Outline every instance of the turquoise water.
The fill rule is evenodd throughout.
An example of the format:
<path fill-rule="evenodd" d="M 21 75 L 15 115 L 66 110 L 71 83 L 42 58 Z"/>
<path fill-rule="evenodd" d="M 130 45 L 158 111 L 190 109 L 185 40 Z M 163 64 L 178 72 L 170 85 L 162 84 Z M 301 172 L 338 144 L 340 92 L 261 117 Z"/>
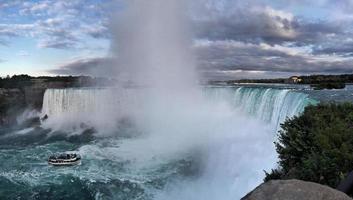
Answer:
<path fill-rule="evenodd" d="M 170 101 L 166 107 L 160 105 L 148 109 L 156 112 L 144 112 L 140 96 L 128 90 L 116 97 L 117 101 L 104 102 L 105 106 L 101 105 L 102 99 L 106 99 L 112 92 L 105 89 L 50 90 L 46 92 L 43 112 L 48 112 L 53 120 L 36 127 L 0 129 L 0 199 L 140 199 L 225 199 L 238 199 L 260 183 L 264 175 L 262 170 L 271 168 L 275 165 L 276 157 L 273 145 L 273 141 L 280 123 L 286 118 L 301 113 L 306 106 L 315 102 L 306 94 L 291 89 L 242 87 L 210 87 L 203 90 L 205 102 L 189 105 L 185 102 L 176 104 Z M 82 165 L 70 167 L 58 167 L 48 166 L 46 160 L 51 154 L 66 151 L 76 151 L 83 157 Z M 97 128 L 88 126 L 94 124 L 98 125 L 109 118 L 114 122 Z M 128 119 L 138 113 L 144 117 L 142 121 Z M 126 114 L 133 108 L 137 108 L 132 115 L 122 116 L 121 113 Z M 110 115 L 101 115 L 102 112 Z"/>

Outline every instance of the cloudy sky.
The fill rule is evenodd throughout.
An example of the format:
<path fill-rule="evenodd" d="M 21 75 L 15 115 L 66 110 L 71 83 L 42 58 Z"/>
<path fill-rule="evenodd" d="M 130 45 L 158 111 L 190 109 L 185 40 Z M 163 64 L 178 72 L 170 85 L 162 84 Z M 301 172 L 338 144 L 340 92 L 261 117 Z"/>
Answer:
<path fill-rule="evenodd" d="M 324 74 L 353 73 L 353 0 L 203 0 L 190 0 L 189 17 L 192 24 L 194 38 L 192 46 L 195 52 L 198 68 L 208 77 L 215 79 L 260 78 L 280 77 L 298 74 Z M 110 28 L 111 16 L 124 10 L 124 6 L 113 0 L 35 0 L 31 1 L 17 0 L 0 0 L 0 76 L 25 73 L 33 75 L 64 75 L 71 74 L 76 75 L 88 73 L 94 69 L 106 68 L 112 64 L 110 57 L 110 42 L 112 38 Z"/>

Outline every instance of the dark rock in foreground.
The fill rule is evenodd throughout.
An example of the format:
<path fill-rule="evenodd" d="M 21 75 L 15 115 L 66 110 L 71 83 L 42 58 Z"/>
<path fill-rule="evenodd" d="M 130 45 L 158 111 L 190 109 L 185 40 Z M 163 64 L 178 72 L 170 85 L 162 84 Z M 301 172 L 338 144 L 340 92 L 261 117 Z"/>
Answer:
<path fill-rule="evenodd" d="M 296 180 L 274 180 L 263 184 L 258 187 L 253 191 L 241 199 L 244 200 L 352 200 L 350 197 L 343 193 L 332 188 L 315 183 Z"/>

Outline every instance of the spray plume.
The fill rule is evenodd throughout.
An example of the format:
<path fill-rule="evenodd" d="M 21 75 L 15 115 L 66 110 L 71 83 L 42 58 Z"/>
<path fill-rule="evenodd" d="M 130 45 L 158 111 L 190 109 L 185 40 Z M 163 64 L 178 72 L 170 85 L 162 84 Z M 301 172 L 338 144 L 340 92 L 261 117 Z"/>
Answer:
<path fill-rule="evenodd" d="M 190 49 L 192 43 L 186 13 L 186 6 L 184 0 L 177 1 L 173 0 L 152 0 L 146 1 L 142 0 L 126 1 L 126 9 L 123 13 L 115 15 L 116 21 L 113 21 L 113 37 L 112 50 L 117 59 L 116 61 L 118 77 L 130 81 L 143 85 L 147 85 L 153 88 L 171 90 L 189 90 L 197 84 L 197 78 L 192 53 Z"/>
<path fill-rule="evenodd" d="M 84 113 L 74 116 L 70 113 L 72 120 L 85 118 L 102 133 L 116 129 L 114 122 L 127 115 L 133 120 L 137 129 L 144 133 L 143 137 L 120 145 L 116 152 L 132 152 L 127 159 L 137 161 L 142 160 L 142 166 L 146 168 L 146 159 L 158 164 L 160 159 L 164 161 L 182 156 L 197 149 L 202 152 L 199 156 L 202 176 L 195 180 L 187 180 L 177 181 L 166 186 L 166 191 L 154 195 L 156 199 L 236 199 L 254 187 L 261 181 L 263 169 L 271 168 L 275 158 L 272 146 L 272 134 L 268 134 L 265 124 L 248 118 L 223 99 L 212 100 L 205 98 L 204 92 L 198 85 L 198 79 L 191 49 L 192 39 L 186 13 L 187 9 L 186 2 L 182 0 L 136 0 L 132 1 L 124 1 L 125 8 L 123 12 L 112 17 L 112 30 L 113 34 L 112 47 L 116 76 L 121 84 L 113 90 L 101 92 L 83 90 L 75 91 L 47 91 L 45 103 L 49 109 L 55 100 L 68 98 L 67 104 L 73 104 L 76 108 L 84 102 L 88 102 L 89 111 L 90 115 Z M 126 83 L 141 87 L 125 88 Z M 57 124 L 53 117 L 49 116 L 49 122 Z M 65 117 L 61 117 L 60 121 L 65 121 Z M 81 97 L 88 100 L 81 101 Z M 75 101 L 69 96 L 74 96 Z M 187 189 L 192 187 L 196 190 Z"/>

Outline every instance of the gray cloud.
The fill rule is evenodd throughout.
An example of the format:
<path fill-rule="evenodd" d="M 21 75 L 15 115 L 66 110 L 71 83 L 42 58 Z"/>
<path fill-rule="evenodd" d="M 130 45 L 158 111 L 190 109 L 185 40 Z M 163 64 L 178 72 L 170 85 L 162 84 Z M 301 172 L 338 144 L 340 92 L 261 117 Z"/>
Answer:
<path fill-rule="evenodd" d="M 194 50 L 197 54 L 198 66 L 198 70 L 208 79 L 245 78 L 261 78 L 284 77 L 297 74 L 328 73 L 353 73 L 353 64 L 352 59 L 348 59 L 337 57 L 323 56 L 319 58 L 312 54 L 306 52 L 301 49 L 292 50 L 291 48 L 283 46 L 272 46 L 264 43 L 258 44 L 251 44 L 242 42 L 230 41 L 203 41 L 194 46 Z M 108 76 L 113 73 L 115 69 L 113 63 L 113 59 L 109 58 L 94 58 L 90 59 L 78 60 L 61 66 L 55 70 L 51 70 L 50 73 L 65 75 L 81 75 L 79 74 L 102 76 Z"/>
<path fill-rule="evenodd" d="M 237 40 L 251 42 L 268 41 L 266 42 L 275 43 L 285 41 L 293 41 L 297 36 L 297 29 L 298 23 L 290 17 L 282 16 L 277 13 L 269 13 L 274 10 L 267 8 L 267 10 L 253 9 L 255 10 L 243 9 L 235 10 L 234 13 L 224 16 L 223 15 L 195 21 L 194 27 L 196 27 L 196 35 L 200 38 L 204 38 L 212 40 Z"/>
<path fill-rule="evenodd" d="M 300 49 L 293 50 L 290 48 L 282 46 L 272 46 L 264 44 L 248 44 L 240 42 L 228 41 L 222 41 L 220 42 L 212 42 L 196 47 L 199 54 L 200 66 L 198 68 L 216 71 L 237 71 L 235 70 L 249 71 L 280 72 L 306 74 L 311 73 L 353 73 L 353 59 L 343 58 L 336 56 L 323 55 L 319 57 Z"/>
<path fill-rule="evenodd" d="M 101 76 L 106 77 L 116 73 L 113 73 L 115 69 L 112 58 L 91 58 L 89 59 L 83 59 L 75 60 L 66 64 L 57 67 L 57 69 L 49 70 L 48 72 L 53 74 L 68 75 L 84 75 Z"/>
<path fill-rule="evenodd" d="M 299 74 L 322 73 L 353 73 L 353 67 L 353 41 L 353 31 L 352 27 L 353 19 L 347 17 L 343 20 L 339 18 L 333 18 L 329 21 L 317 19 L 309 20 L 285 11 L 273 9 L 267 5 L 255 0 L 246 2 L 222 0 L 220 4 L 212 0 L 202 0 L 210 2 L 205 16 L 194 16 L 197 36 L 208 41 L 209 45 L 197 46 L 196 50 L 201 69 L 205 70 L 209 74 L 215 73 L 218 77 L 224 75 L 237 77 L 242 76 L 268 76 L 265 74 Z M 319 7 L 341 9 L 342 6 L 334 5 L 333 1 L 322 0 L 322 2 L 307 2 L 307 4 Z M 306 2 L 287 2 L 293 6 L 304 6 Z M 346 5 L 343 0 L 339 5 Z M 282 5 L 283 9 L 288 5 Z"/>
<path fill-rule="evenodd" d="M 224 76 L 245 77 L 268 77 L 272 75 L 281 76 L 296 74 L 325 73 L 352 73 L 353 65 L 353 16 L 350 12 L 353 7 L 352 1 L 344 0 L 335 1 L 331 0 L 325 0 L 311 1 L 307 0 L 299 1 L 292 0 L 286 1 L 273 0 L 271 5 L 269 1 L 257 0 L 242 1 L 237 0 L 194 0 L 190 9 L 192 24 L 195 34 L 195 51 L 198 62 L 198 68 L 207 76 L 220 78 Z M 24 3 L 18 0 L 16 4 L 2 5 L 6 9 L 14 5 L 20 10 L 18 14 L 27 17 L 34 18 L 33 22 L 26 24 L 0 24 L 0 45 L 8 45 L 11 38 L 23 36 L 36 38 L 39 47 L 61 49 L 84 48 L 86 38 L 111 40 L 108 19 L 113 8 L 110 4 L 89 4 L 83 0 L 66 1 L 62 0 L 44 0 L 44 1 Z M 114 70 L 112 58 L 88 58 L 74 61 L 50 71 L 54 74 L 70 74 L 109 75 L 109 72 Z M 311 6 L 314 13 L 316 9 L 325 9 L 332 12 L 328 20 L 315 17 L 298 16 L 290 12 L 291 8 Z"/>
<path fill-rule="evenodd" d="M 254 43 L 265 42 L 271 44 L 280 44 L 284 42 L 292 42 L 299 46 L 308 45 L 318 45 L 322 42 L 332 38 L 332 34 L 341 35 L 346 34 L 346 30 L 352 23 L 344 23 L 335 21 L 319 20 L 314 20 L 310 21 L 303 19 L 288 12 L 274 9 L 267 5 L 263 5 L 257 1 L 250 1 L 246 3 L 238 1 L 231 1 L 223 0 L 223 9 L 215 9 L 215 4 L 201 14 L 194 16 L 194 26 L 197 37 L 212 40 L 233 40 Z M 204 2 L 205 0 L 200 0 Z M 212 0 L 207 0 L 212 2 Z"/>

